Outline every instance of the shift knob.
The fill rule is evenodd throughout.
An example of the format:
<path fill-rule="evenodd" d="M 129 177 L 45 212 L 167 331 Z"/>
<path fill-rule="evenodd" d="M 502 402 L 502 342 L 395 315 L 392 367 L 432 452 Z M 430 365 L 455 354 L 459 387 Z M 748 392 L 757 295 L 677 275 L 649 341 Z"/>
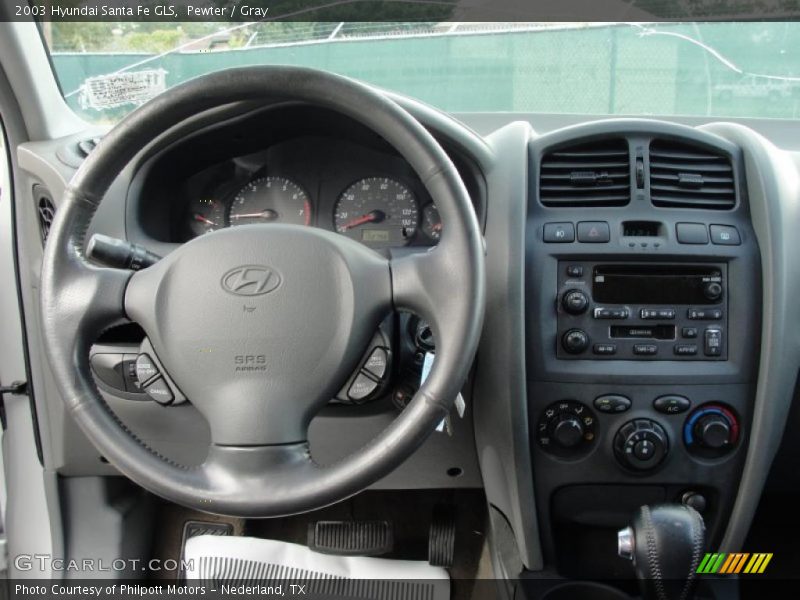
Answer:
<path fill-rule="evenodd" d="M 641 506 L 630 526 L 618 532 L 618 549 L 620 557 L 632 559 L 644 600 L 675 600 L 691 598 L 696 573 L 705 543 L 705 526 L 701 515 L 691 507 L 678 504 L 667 504 L 654 506 Z"/>

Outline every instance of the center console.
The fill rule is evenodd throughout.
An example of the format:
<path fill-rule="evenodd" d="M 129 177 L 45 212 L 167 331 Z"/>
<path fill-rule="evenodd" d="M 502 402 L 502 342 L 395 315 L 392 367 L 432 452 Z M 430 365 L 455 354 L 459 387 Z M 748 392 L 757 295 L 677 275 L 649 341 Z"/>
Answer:
<path fill-rule="evenodd" d="M 737 490 L 747 448 L 759 352 L 761 282 L 759 252 L 749 219 L 738 149 L 719 139 L 681 127 L 678 135 L 666 124 L 659 130 L 604 131 L 576 139 L 574 130 L 543 138 L 531 145 L 531 183 L 526 244 L 526 350 L 529 428 L 537 513 L 545 560 L 564 576 L 631 576 L 630 567 L 615 557 L 616 533 L 643 504 L 683 503 L 699 510 L 705 519 L 710 549 L 720 543 Z M 730 202 L 721 205 L 723 181 L 730 184 Z M 620 185 L 626 189 L 616 204 L 607 200 Z M 666 167 L 674 167 L 668 180 L 661 174 Z"/>

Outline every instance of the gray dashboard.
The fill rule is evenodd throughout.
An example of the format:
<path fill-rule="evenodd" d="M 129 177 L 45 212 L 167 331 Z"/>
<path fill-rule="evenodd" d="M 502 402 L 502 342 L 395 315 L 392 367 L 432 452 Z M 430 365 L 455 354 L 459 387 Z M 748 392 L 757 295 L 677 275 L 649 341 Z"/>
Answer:
<path fill-rule="evenodd" d="M 769 122 L 742 124 L 661 121 L 529 115 L 459 115 L 463 124 L 409 99 L 396 98 L 437 136 L 460 167 L 484 225 L 487 250 L 488 304 L 484 332 L 473 374 L 463 391 L 469 408 L 464 419 L 453 419 L 452 436 L 435 433 L 411 460 L 378 485 L 382 487 L 483 487 L 494 512 L 507 524 L 521 564 L 533 571 L 558 561 L 558 533 L 549 523 L 571 499 L 555 496 L 564 486 L 611 483 L 649 489 L 677 484 L 668 494 L 681 493 L 703 476 L 703 460 L 689 468 L 675 460 L 662 471 L 643 477 L 628 474 L 613 461 L 612 434 L 628 417 L 651 417 L 651 399 L 667 391 L 690 396 L 697 404 L 725 397 L 742 419 L 743 438 L 727 465 L 709 485 L 723 487 L 727 478 L 738 480 L 715 514 L 715 534 L 722 550 L 736 548 L 743 540 L 784 427 L 800 362 L 800 335 L 793 310 L 795 298 L 800 297 L 800 274 L 793 262 L 800 253 L 795 232 L 800 224 L 800 180 L 797 130 Z M 623 261 L 724 264 L 729 285 L 727 328 L 732 331 L 725 360 L 681 363 L 669 360 L 656 362 L 565 360 L 556 357 L 558 277 L 562 263 L 592 264 Z M 735 209 L 722 213 L 681 209 L 653 211 L 649 206 L 546 208 L 537 199 L 538 164 L 543 152 L 571 140 L 605 136 L 670 136 L 723 148 L 732 158 L 740 185 Z M 193 122 L 171 130 L 117 178 L 92 227 L 95 231 L 141 243 L 160 255 L 170 251 L 180 240 L 168 202 L 169 189 L 142 197 L 145 182 L 140 176 L 165 147 L 179 147 L 188 130 L 201 131 L 219 122 L 254 114 L 254 107 L 234 107 L 230 112 L 199 115 Z M 38 336 L 37 293 L 41 244 L 35 190 L 46 189 L 56 209 L 61 192 L 74 171 L 57 157 L 59 148 L 99 133 L 86 131 L 66 139 L 21 144 L 18 151 L 21 248 L 29 337 Z M 629 396 L 635 405 L 625 418 L 600 416 L 599 449 L 578 460 L 553 460 L 533 442 L 540 413 L 549 403 L 568 397 L 590 404 L 596 396 L 612 392 Z M 36 397 L 44 465 L 64 476 L 115 474 L 66 416 L 38 346 L 33 344 Z M 109 405 L 136 433 L 159 450 L 191 464 L 208 435 L 205 424 L 189 404 L 168 408 L 103 389 Z M 659 221 L 667 234 L 660 254 L 620 245 L 547 245 L 542 238 L 544 222 L 609 222 L 613 242 L 623 221 Z M 396 409 L 388 399 L 361 406 L 337 407 L 319 419 L 316 441 L 331 457 L 358 446 L 387 424 Z M 736 247 L 681 246 L 674 235 L 676 224 L 683 221 L 736 226 L 746 243 Z M 679 425 L 667 420 L 666 429 L 672 441 L 680 440 Z M 402 165 L 394 165 L 398 177 L 408 176 Z M 228 158 L 247 154 L 225 149 Z M 353 435 L 340 436 L 343 427 Z"/>

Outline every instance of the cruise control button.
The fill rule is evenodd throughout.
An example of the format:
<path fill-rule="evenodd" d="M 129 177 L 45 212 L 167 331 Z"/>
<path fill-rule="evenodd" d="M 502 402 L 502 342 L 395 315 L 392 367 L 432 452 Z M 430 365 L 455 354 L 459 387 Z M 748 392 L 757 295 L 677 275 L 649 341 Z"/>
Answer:
<path fill-rule="evenodd" d="M 674 354 L 680 356 L 689 356 L 696 355 L 698 351 L 697 344 L 676 344 L 674 347 Z"/>
<path fill-rule="evenodd" d="M 635 344 L 633 347 L 633 353 L 637 355 L 655 355 L 658 351 L 658 347 L 654 344 Z"/>
<path fill-rule="evenodd" d="M 169 387 L 163 379 L 159 378 L 148 385 L 144 388 L 147 395 L 160 404 L 165 405 L 169 404 L 175 399 Z"/>
<path fill-rule="evenodd" d="M 161 374 L 149 355 L 145 354 L 141 354 L 136 358 L 135 368 L 136 376 L 139 382 L 140 386 L 148 382 Z"/>
<path fill-rule="evenodd" d="M 586 243 L 607 243 L 610 239 L 610 230 L 607 222 L 599 221 L 589 221 L 587 222 L 579 222 L 577 226 L 577 237 L 579 242 Z"/>
<path fill-rule="evenodd" d="M 666 414 L 677 414 L 685 412 L 690 408 L 691 404 L 690 400 L 685 397 L 677 395 L 667 395 L 656 398 L 653 403 L 653 406 L 656 411 Z"/>
<path fill-rule="evenodd" d="M 385 349 L 379 347 L 374 349 L 365 363 L 363 368 L 379 378 L 383 378 L 387 370 L 388 361 Z"/>
<path fill-rule="evenodd" d="M 543 237 L 544 242 L 551 243 L 564 243 L 573 242 L 575 238 L 574 223 L 566 222 L 562 222 L 560 223 L 548 223 L 544 224 Z"/>
<path fill-rule="evenodd" d="M 348 392 L 348 397 L 352 400 L 356 401 L 361 400 L 373 393 L 378 386 L 378 383 L 362 373 L 360 373 L 353 382 Z"/>

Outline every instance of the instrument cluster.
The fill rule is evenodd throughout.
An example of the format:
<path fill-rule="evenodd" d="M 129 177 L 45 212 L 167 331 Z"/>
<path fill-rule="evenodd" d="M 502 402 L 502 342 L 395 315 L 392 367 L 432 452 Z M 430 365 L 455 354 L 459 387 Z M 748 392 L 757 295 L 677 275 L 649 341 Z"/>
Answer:
<path fill-rule="evenodd" d="M 405 177 L 385 174 L 360 177 L 351 181 L 333 197 L 320 198 L 319 185 L 311 190 L 309 185 L 281 172 L 263 167 L 251 173 L 239 163 L 231 170 L 235 175 L 230 181 L 209 180 L 206 185 L 190 186 L 188 203 L 183 218 L 183 239 L 190 239 L 223 228 L 243 225 L 277 223 L 320 227 L 332 230 L 373 248 L 401 247 L 408 245 L 435 245 L 440 238 L 442 226 L 438 211 L 419 185 Z"/>

